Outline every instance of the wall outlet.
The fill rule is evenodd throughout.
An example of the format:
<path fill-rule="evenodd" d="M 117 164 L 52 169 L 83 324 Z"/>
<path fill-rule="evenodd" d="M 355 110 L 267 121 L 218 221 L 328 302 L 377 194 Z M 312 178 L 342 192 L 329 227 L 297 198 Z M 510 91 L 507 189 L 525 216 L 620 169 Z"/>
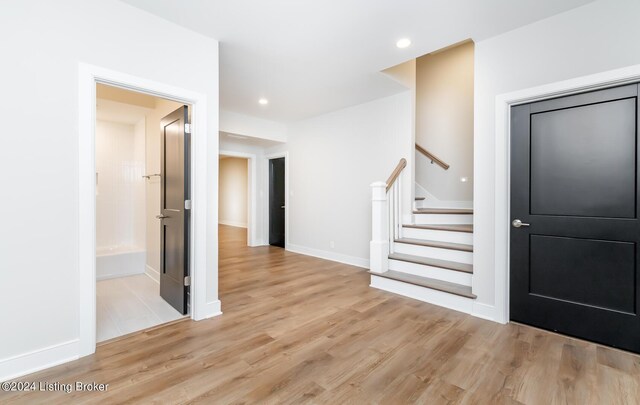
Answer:
<path fill-rule="evenodd" d="M 335 248 L 335 244 L 334 241 L 330 241 L 330 248 L 333 248 L 331 249 Z"/>

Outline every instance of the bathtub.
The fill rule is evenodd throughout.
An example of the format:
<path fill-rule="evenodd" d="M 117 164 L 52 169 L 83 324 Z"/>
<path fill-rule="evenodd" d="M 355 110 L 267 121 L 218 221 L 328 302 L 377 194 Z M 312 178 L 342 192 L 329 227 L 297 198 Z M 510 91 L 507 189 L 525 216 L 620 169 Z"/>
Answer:
<path fill-rule="evenodd" d="M 97 280 L 101 280 L 138 274 L 143 274 L 145 271 L 146 255 L 146 251 L 141 248 L 133 246 L 116 246 L 114 247 L 100 247 L 96 248 L 96 276 Z"/>

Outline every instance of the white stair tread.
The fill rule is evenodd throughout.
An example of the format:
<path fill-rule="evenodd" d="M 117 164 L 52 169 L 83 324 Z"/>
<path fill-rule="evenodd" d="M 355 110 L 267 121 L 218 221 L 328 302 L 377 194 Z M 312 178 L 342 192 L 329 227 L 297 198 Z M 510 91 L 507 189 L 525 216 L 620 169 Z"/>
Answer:
<path fill-rule="evenodd" d="M 369 272 L 373 275 L 420 286 L 473 299 L 477 297 L 471 292 L 471 287 L 434 279 L 409 274 L 391 270 L 381 273 Z"/>
<path fill-rule="evenodd" d="M 469 273 L 473 273 L 473 266 L 470 264 L 461 263 L 438 259 L 435 259 L 412 255 L 400 253 L 393 253 L 388 256 L 390 260 L 396 260 L 408 262 L 430 266 L 435 267 L 443 268 L 451 270 L 464 272 Z"/>
<path fill-rule="evenodd" d="M 473 252 L 473 245 L 455 243 L 449 242 L 426 240 L 410 238 L 401 238 L 394 241 L 397 243 L 402 243 L 430 247 L 446 249 L 462 251 L 469 252 Z"/>
<path fill-rule="evenodd" d="M 416 214 L 457 214 L 468 215 L 473 214 L 473 210 L 471 209 L 444 208 L 420 208 L 413 211 Z"/>
<path fill-rule="evenodd" d="M 402 227 L 419 229 L 438 230 L 447 231 L 460 232 L 473 233 L 473 225 L 469 224 L 435 224 L 431 225 L 427 224 L 407 224 Z"/>

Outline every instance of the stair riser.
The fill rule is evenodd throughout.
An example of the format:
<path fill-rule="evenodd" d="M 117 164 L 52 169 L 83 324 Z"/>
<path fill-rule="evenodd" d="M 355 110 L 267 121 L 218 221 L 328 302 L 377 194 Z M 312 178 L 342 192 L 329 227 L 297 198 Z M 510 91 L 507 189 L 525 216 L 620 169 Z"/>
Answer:
<path fill-rule="evenodd" d="M 376 276 L 372 274 L 370 286 L 376 288 L 415 299 L 425 302 L 466 313 L 471 313 L 473 308 L 473 299 L 431 289 L 424 287 Z"/>
<path fill-rule="evenodd" d="M 473 215 L 467 214 L 414 214 L 414 223 L 417 224 L 473 224 Z"/>
<path fill-rule="evenodd" d="M 403 228 L 402 235 L 406 238 L 446 242 L 465 244 L 472 245 L 473 243 L 473 233 L 445 231 L 424 229 L 410 228 Z"/>
<path fill-rule="evenodd" d="M 473 209 L 473 203 L 465 201 L 448 201 L 426 200 L 419 201 L 415 201 L 415 208 L 448 208 L 469 209 Z"/>
<path fill-rule="evenodd" d="M 472 274 L 446 269 L 395 260 L 389 260 L 389 269 L 415 275 L 454 283 L 467 286 L 471 286 L 472 278 Z"/>
<path fill-rule="evenodd" d="M 439 259 L 461 263 L 472 264 L 473 262 L 473 252 L 468 252 L 456 250 L 431 247 L 422 246 L 402 243 L 394 243 L 394 247 L 393 251 L 397 253 L 403 253 L 428 258 Z"/>

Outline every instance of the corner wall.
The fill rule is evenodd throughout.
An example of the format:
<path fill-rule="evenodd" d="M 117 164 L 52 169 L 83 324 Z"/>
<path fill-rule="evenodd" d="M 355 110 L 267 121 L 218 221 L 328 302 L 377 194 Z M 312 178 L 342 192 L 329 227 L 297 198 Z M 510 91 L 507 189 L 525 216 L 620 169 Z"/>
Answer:
<path fill-rule="evenodd" d="M 406 91 L 396 95 L 330 113 L 289 125 L 287 144 L 273 150 L 289 150 L 289 223 L 287 249 L 298 252 L 368 268 L 369 262 L 369 243 L 371 239 L 371 193 L 370 184 L 376 181 L 385 181 L 402 158 L 406 158 L 409 163 L 402 176 L 405 206 L 405 212 L 409 213 L 412 189 L 410 169 L 413 155 L 412 104 L 413 91 Z"/>
<path fill-rule="evenodd" d="M 468 202 L 470 207 L 473 199 L 473 175 L 474 81 L 474 42 L 468 42 L 450 48 L 417 58 L 416 63 L 416 143 L 450 165 L 448 171 L 430 161 L 426 156 L 416 151 L 415 181 L 439 201 Z M 461 177 L 467 177 L 467 182 L 461 182 Z"/>
<path fill-rule="evenodd" d="M 474 169 L 475 173 L 474 196 L 474 265 L 473 290 L 482 304 L 493 305 L 496 293 L 495 284 L 495 198 L 497 175 L 494 162 L 506 156 L 496 156 L 495 143 L 496 96 L 501 94 L 632 65 L 640 64 L 640 49 L 638 42 L 640 27 L 637 20 L 640 13 L 640 2 L 633 0 L 623 0 L 611 1 L 601 0 L 484 41 L 476 43 L 475 68 L 475 110 Z"/>
<path fill-rule="evenodd" d="M 79 234 L 78 197 L 79 174 L 78 169 L 78 69 L 81 62 L 206 94 L 208 127 L 203 144 L 209 153 L 206 173 L 200 173 L 210 185 L 208 197 L 212 207 L 204 208 L 207 218 L 207 301 L 213 308 L 217 302 L 217 248 L 218 102 L 218 42 L 115 0 L 9 0 L 3 2 L 0 17 L 0 36 L 12 39 L 0 41 L 0 54 L 11 55 L 11 63 L 3 64 L 0 80 L 3 96 L 0 100 L 0 108 L 8 119 L 3 128 L 3 146 L 0 150 L 0 171 L 4 173 L 3 186 L 13 197 L 0 200 L 0 209 L 6 213 L 0 240 L 0 323 L 4 331 L 0 348 L 0 381 L 74 359 L 79 355 L 79 273 L 79 240 L 91 236 Z M 179 49 L 189 57 L 190 63 L 166 53 L 171 49 Z"/>

